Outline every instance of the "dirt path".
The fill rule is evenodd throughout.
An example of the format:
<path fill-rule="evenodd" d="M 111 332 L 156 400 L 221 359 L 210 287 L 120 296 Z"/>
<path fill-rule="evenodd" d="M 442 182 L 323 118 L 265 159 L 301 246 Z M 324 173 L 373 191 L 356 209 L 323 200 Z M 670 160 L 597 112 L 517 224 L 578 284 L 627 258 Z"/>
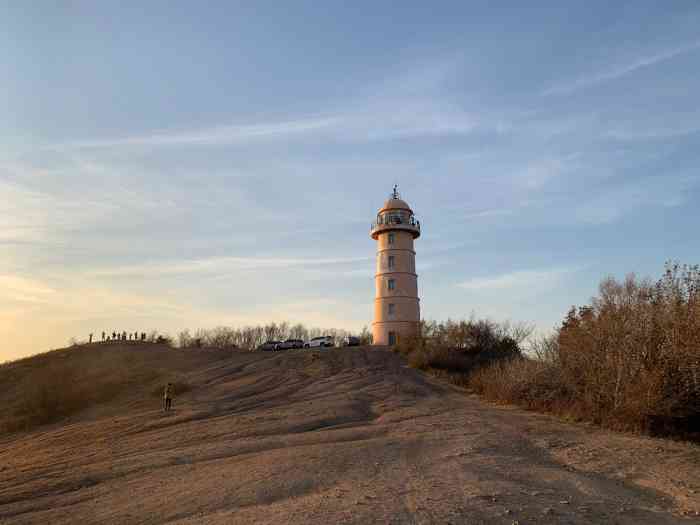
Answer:
<path fill-rule="evenodd" d="M 0 523 L 175 523 L 179 524 L 222 523 L 315 524 L 462 523 L 591 523 L 667 524 L 700 521 L 700 449 L 691 445 L 611 433 L 513 409 L 493 407 L 405 367 L 398 357 L 383 350 L 336 350 L 328 352 L 299 351 L 241 356 L 193 371 L 187 378 L 196 388 L 175 402 L 176 411 L 165 416 L 156 408 L 143 408 L 129 399 L 111 407 L 112 414 L 87 417 L 20 436 L 0 439 Z"/>

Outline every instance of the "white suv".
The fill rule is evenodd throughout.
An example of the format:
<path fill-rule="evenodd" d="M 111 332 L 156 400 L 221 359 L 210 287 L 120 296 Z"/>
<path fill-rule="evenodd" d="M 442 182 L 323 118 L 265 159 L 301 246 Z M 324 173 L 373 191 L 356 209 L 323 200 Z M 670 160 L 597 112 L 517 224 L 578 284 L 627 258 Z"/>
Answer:
<path fill-rule="evenodd" d="M 321 336 L 313 338 L 307 342 L 304 346 L 305 348 L 322 347 L 334 347 L 334 341 L 332 336 Z"/>

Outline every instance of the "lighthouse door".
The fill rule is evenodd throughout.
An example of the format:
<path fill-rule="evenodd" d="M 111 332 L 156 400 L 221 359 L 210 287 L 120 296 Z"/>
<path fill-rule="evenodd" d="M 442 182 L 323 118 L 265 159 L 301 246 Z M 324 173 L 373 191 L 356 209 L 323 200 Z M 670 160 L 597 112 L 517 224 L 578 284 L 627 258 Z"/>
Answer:
<path fill-rule="evenodd" d="M 392 346 L 397 344 L 397 337 L 395 332 L 394 331 L 390 331 L 388 335 L 389 337 L 389 345 Z"/>

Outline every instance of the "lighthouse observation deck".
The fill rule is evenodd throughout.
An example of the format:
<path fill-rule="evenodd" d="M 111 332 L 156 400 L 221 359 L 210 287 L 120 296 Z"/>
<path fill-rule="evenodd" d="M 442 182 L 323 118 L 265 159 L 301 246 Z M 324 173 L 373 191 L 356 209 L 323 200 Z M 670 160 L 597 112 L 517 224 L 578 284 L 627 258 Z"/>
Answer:
<path fill-rule="evenodd" d="M 414 239 L 420 237 L 420 222 L 415 217 L 412 212 L 405 210 L 396 210 L 394 209 L 381 212 L 377 215 L 376 221 L 372 222 L 370 232 L 372 238 L 376 240 L 380 233 L 396 230 L 410 232 Z"/>

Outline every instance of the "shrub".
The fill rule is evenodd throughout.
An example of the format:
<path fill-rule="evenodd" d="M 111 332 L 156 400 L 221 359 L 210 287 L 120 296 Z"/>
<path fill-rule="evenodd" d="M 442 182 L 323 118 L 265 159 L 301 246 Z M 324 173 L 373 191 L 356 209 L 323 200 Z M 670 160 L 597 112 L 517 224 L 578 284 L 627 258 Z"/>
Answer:
<path fill-rule="evenodd" d="M 554 364 L 524 357 L 501 362 L 494 363 L 478 370 L 469 377 L 468 385 L 477 393 L 493 401 L 517 404 L 533 409 L 548 411 L 557 410 L 569 405 L 571 394 L 561 379 L 560 371 Z"/>
<path fill-rule="evenodd" d="M 521 355 L 520 344 L 532 329 L 524 325 L 512 325 L 508 323 L 499 324 L 485 320 L 472 320 L 450 321 L 443 323 L 421 321 L 419 335 L 401 340 L 395 351 L 406 355 L 410 366 L 420 369 L 440 370 L 450 374 L 456 373 L 467 374 L 490 363 L 502 360 L 508 360 Z"/>
<path fill-rule="evenodd" d="M 564 413 L 610 427 L 669 434 L 700 431 L 700 267 L 667 263 L 664 275 L 656 282 L 629 275 L 622 283 L 608 277 L 601 282 L 598 295 L 588 305 L 571 309 L 554 336 L 535 341 L 531 348 L 532 358 L 513 357 L 476 368 L 469 378 L 469 385 L 477 392 L 492 400 L 517 404 L 534 409 Z"/>
<path fill-rule="evenodd" d="M 700 274 L 698 267 L 667 263 L 664 276 L 655 283 L 629 276 L 621 283 L 612 278 L 603 279 L 598 294 L 590 305 L 571 310 L 564 321 L 558 337 L 558 358 L 563 379 L 593 421 L 623 427 L 643 428 L 649 416 L 679 416 L 697 417 L 700 413 L 700 394 L 697 374 L 700 361 Z"/>

